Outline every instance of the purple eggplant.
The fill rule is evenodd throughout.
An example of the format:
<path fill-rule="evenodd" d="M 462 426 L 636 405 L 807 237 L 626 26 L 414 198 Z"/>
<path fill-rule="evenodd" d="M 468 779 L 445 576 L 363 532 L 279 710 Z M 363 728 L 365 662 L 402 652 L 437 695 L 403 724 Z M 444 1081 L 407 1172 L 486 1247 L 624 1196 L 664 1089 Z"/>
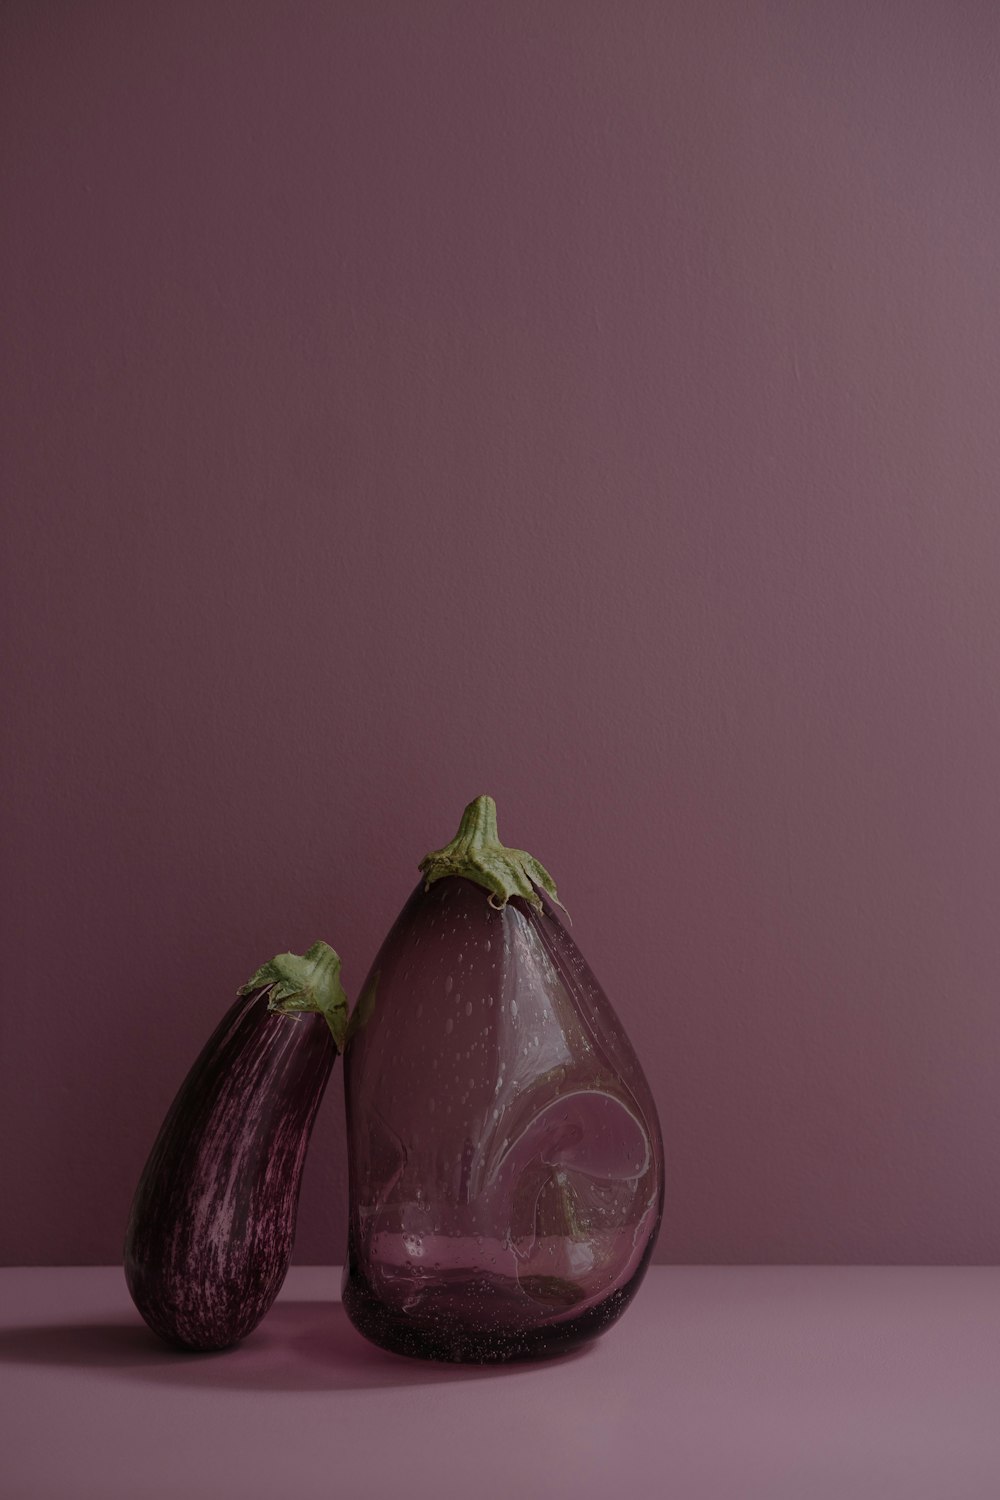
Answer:
<path fill-rule="evenodd" d="M 125 1275 L 132 1300 L 152 1331 L 174 1346 L 203 1351 L 227 1348 L 250 1333 L 267 1313 L 283 1283 L 290 1260 L 302 1172 L 312 1127 L 346 1028 L 347 1002 L 339 980 L 340 958 L 324 943 L 316 943 L 304 955 L 280 954 L 252 976 L 201 1052 L 175 1098 L 146 1163 L 131 1207 L 124 1252 Z"/>

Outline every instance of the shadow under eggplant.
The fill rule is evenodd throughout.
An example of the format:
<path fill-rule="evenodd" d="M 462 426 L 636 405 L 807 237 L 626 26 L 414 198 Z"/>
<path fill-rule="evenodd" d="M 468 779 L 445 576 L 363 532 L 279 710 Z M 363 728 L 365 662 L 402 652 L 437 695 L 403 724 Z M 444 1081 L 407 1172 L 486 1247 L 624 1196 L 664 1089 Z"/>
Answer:
<path fill-rule="evenodd" d="M 590 1345 L 542 1362 L 482 1365 L 437 1363 L 393 1354 L 371 1345 L 352 1327 L 340 1302 L 285 1300 L 276 1304 L 256 1331 L 230 1350 L 202 1353 L 171 1349 L 137 1320 L 18 1326 L 0 1330 L 0 1362 L 121 1373 L 125 1378 L 193 1388 L 286 1391 L 379 1389 L 500 1378 L 559 1366 L 587 1355 Z"/>

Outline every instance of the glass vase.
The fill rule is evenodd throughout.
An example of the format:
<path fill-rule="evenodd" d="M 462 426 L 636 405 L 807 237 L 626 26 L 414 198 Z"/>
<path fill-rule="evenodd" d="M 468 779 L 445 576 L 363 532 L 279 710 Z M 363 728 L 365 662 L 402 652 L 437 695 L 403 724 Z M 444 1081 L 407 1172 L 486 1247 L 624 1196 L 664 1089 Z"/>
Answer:
<path fill-rule="evenodd" d="M 539 891 L 500 902 L 477 880 L 447 875 L 416 888 L 374 961 L 344 1053 L 351 1209 L 342 1301 L 354 1326 L 375 1344 L 402 1354 L 449 1361 L 492 1362 L 560 1355 L 597 1336 L 619 1318 L 635 1295 L 651 1258 L 664 1207 L 662 1142 L 655 1106 L 639 1062 L 609 1002 L 549 900 Z"/>

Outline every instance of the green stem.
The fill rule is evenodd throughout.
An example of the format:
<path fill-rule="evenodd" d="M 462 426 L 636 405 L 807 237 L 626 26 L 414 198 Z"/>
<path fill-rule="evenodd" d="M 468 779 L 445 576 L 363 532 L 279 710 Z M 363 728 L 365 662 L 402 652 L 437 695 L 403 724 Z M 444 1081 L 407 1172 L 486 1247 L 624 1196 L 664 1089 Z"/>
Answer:
<path fill-rule="evenodd" d="M 425 890 L 437 879 L 455 876 L 475 881 L 490 892 L 489 903 L 500 910 L 512 896 L 519 896 L 540 910 L 543 904 L 536 888 L 541 888 L 560 906 L 555 884 L 550 874 L 534 857 L 524 851 L 505 847 L 498 837 L 496 805 L 492 797 L 484 795 L 477 798 L 464 809 L 458 832 L 450 843 L 425 857 L 418 866 L 425 876 Z"/>
<path fill-rule="evenodd" d="M 244 995 L 261 988 L 269 987 L 268 1010 L 284 1014 L 313 1013 L 324 1015 L 339 1051 L 343 1051 L 348 1021 L 348 999 L 340 981 L 341 960 L 334 950 L 324 942 L 320 941 L 311 946 L 304 955 L 283 952 L 258 969 L 238 993 Z"/>

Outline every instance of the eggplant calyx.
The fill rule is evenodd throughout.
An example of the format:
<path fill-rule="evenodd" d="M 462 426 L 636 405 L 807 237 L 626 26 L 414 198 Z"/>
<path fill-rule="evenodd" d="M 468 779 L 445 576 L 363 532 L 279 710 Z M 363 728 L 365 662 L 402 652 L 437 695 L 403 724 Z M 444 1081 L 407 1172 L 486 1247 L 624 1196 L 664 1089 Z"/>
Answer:
<path fill-rule="evenodd" d="M 540 911 L 542 902 L 536 887 L 542 889 L 560 906 L 555 884 L 550 874 L 536 859 L 525 851 L 506 847 L 499 841 L 495 800 L 483 794 L 470 803 L 464 810 L 458 832 L 453 840 L 442 848 L 427 854 L 418 867 L 424 875 L 425 891 L 436 880 L 451 876 L 464 878 L 476 882 L 489 891 L 489 903 L 501 910 L 512 896 L 519 896 Z"/>
<path fill-rule="evenodd" d="M 269 988 L 268 1010 L 285 1015 L 304 1013 L 321 1014 L 328 1023 L 338 1050 L 343 1051 L 348 1021 L 348 1000 L 340 980 L 341 959 L 329 945 L 319 940 L 303 954 L 281 953 L 258 969 L 237 993 L 244 996 L 257 989 Z"/>

